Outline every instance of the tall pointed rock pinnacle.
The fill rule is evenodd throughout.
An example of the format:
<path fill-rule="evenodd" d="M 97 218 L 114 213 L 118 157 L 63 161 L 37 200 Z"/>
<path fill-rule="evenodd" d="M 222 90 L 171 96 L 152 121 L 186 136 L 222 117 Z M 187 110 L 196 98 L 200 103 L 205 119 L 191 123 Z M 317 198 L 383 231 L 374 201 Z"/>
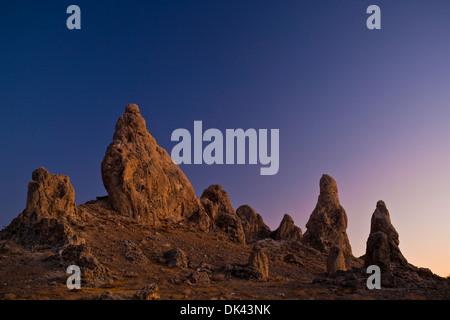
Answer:
<path fill-rule="evenodd" d="M 389 212 L 384 202 L 382 201 L 378 201 L 374 212 L 371 219 L 371 228 L 369 237 L 367 241 L 365 260 L 365 266 L 376 265 L 384 269 L 390 270 L 392 266 L 396 265 L 399 266 L 406 266 L 407 262 L 399 248 L 399 236 L 391 222 Z"/>
<path fill-rule="evenodd" d="M 107 148 L 101 167 L 103 183 L 108 193 L 108 198 L 114 210 L 123 215 L 132 217 L 141 222 L 153 225 L 159 224 L 160 220 L 178 221 L 188 219 L 194 215 L 198 216 L 203 209 L 199 200 L 196 196 L 193 187 L 179 167 L 174 163 L 168 153 L 156 143 L 155 139 L 151 136 L 146 127 L 146 122 L 140 113 L 139 108 L 136 104 L 128 104 L 125 109 L 125 113 L 119 118 L 116 125 L 112 143 Z M 206 213 L 200 215 L 205 217 Z"/>
<path fill-rule="evenodd" d="M 334 246 L 340 248 L 345 257 L 352 256 L 352 251 L 346 231 L 347 227 L 347 216 L 344 208 L 340 205 L 339 201 L 337 183 L 331 176 L 324 174 L 320 180 L 320 192 L 316 206 L 310 217 L 306 225 L 307 230 L 302 239 L 303 242 L 310 245 L 320 251 L 327 252 Z"/>

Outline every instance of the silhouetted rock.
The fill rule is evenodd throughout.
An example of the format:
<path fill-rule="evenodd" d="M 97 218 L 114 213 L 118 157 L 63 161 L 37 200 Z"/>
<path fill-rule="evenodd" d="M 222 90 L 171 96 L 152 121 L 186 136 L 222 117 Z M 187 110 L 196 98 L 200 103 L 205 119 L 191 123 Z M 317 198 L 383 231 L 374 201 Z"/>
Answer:
<path fill-rule="evenodd" d="M 146 127 L 146 123 L 140 113 L 137 105 L 130 104 L 125 107 L 125 112 L 117 122 L 112 142 L 107 149 L 101 167 L 103 182 L 108 194 L 108 199 L 115 211 L 123 215 L 133 217 L 137 220 L 153 225 L 157 225 L 163 219 L 174 221 L 186 220 L 203 209 L 190 182 L 164 149 L 158 146 L 155 140 L 149 133 Z"/>
<path fill-rule="evenodd" d="M 237 216 L 240 218 L 245 235 L 247 243 L 256 241 L 270 237 L 270 229 L 264 222 L 261 216 L 252 208 L 248 205 L 241 205 L 236 211 Z"/>
<path fill-rule="evenodd" d="M 338 247 L 334 246 L 330 249 L 329 254 L 327 260 L 327 273 L 330 275 L 338 271 L 344 271 L 348 270 L 346 268 L 345 259 L 342 250 Z"/>
<path fill-rule="evenodd" d="M 20 244 L 26 247 L 32 247 L 39 246 L 50 247 L 55 246 L 60 247 L 67 244 L 75 244 L 80 239 L 73 232 L 69 225 L 71 221 L 76 220 L 77 209 L 74 201 L 75 197 L 75 193 L 68 177 L 64 175 L 54 175 L 49 173 L 46 169 L 41 167 L 32 173 L 32 180 L 28 186 L 27 200 L 25 209 L 4 231 L 5 235 Z"/>
<path fill-rule="evenodd" d="M 287 214 L 285 214 L 278 228 L 270 234 L 270 237 L 274 239 L 275 240 L 290 240 L 294 241 L 299 240 L 302 238 L 302 232 L 300 228 L 296 226 L 295 225 L 293 220 L 291 216 Z"/>
<path fill-rule="evenodd" d="M 204 190 L 200 199 L 203 206 L 217 228 L 229 236 L 235 242 L 243 244 L 245 243 L 245 236 L 241 221 L 231 205 L 231 203 L 227 193 L 223 190 L 221 186 L 216 184 L 210 186 Z"/>
<path fill-rule="evenodd" d="M 367 241 L 365 260 L 365 266 L 376 265 L 385 270 L 390 270 L 393 264 L 400 266 L 407 266 L 407 261 L 403 256 L 399 248 L 399 236 L 391 222 L 389 213 L 384 202 L 382 201 L 378 201 L 375 212 L 373 213 L 371 221 L 371 228 L 369 237 Z"/>
<path fill-rule="evenodd" d="M 339 202 L 337 185 L 334 179 L 328 175 L 323 175 L 320 181 L 320 193 L 317 204 L 306 225 L 307 229 L 302 240 L 305 243 L 322 252 L 328 252 L 332 246 L 336 246 L 341 249 L 346 259 L 352 256 L 352 252 L 346 231 L 347 225 L 347 216 L 345 211 Z"/>

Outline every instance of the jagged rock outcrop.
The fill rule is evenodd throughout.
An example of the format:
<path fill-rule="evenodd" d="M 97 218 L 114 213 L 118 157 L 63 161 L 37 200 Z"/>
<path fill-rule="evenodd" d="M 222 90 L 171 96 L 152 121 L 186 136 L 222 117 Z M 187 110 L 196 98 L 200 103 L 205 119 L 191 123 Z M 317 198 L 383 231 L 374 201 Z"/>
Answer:
<path fill-rule="evenodd" d="M 140 113 L 138 106 L 134 104 L 128 104 L 125 109 L 125 113 L 119 118 L 116 125 L 112 143 L 107 148 L 101 167 L 103 183 L 108 193 L 108 198 L 114 210 L 123 215 L 133 217 L 137 220 L 152 225 L 157 225 L 162 220 L 177 221 L 186 220 L 195 214 L 195 219 L 207 225 L 205 215 L 201 213 L 202 207 L 191 184 L 181 170 L 172 160 L 167 152 L 157 144 L 155 139 L 150 135 L 146 127 L 146 123 Z"/>
<path fill-rule="evenodd" d="M 28 186 L 26 208 L 3 232 L 5 236 L 26 247 L 32 247 L 39 246 L 50 247 L 54 246 L 59 247 L 69 244 L 75 244 L 81 240 L 74 234 L 70 227 L 70 222 L 76 220 L 77 209 L 74 201 L 75 197 L 75 193 L 68 176 L 62 175 L 54 175 L 48 172 L 45 168 L 41 167 L 32 173 L 32 180 Z"/>
<path fill-rule="evenodd" d="M 200 199 L 203 206 L 216 227 L 230 237 L 235 242 L 243 244 L 245 243 L 245 236 L 241 221 L 231 205 L 231 203 L 227 193 L 223 190 L 221 186 L 216 184 L 210 186 L 204 190 Z"/>
<path fill-rule="evenodd" d="M 285 214 L 278 228 L 270 234 L 270 237 L 274 239 L 275 240 L 290 240 L 294 241 L 299 240 L 302 238 L 302 232 L 300 228 L 296 226 L 295 225 L 293 220 L 291 216 L 287 214 Z"/>
<path fill-rule="evenodd" d="M 320 251 L 327 253 L 331 247 L 336 246 L 341 249 L 346 259 L 352 256 L 352 252 L 346 231 L 347 227 L 347 216 L 345 211 L 339 202 L 338 191 L 336 182 L 331 176 L 324 174 L 320 180 L 320 192 L 317 204 L 306 225 L 307 230 L 302 239 L 303 243 L 307 244 Z"/>
<path fill-rule="evenodd" d="M 365 266 L 376 265 L 385 270 L 390 270 L 395 266 L 406 266 L 408 265 L 407 261 L 402 254 L 399 248 L 399 236 L 391 222 L 389 213 L 384 202 L 379 200 L 377 203 L 376 209 L 372 216 L 370 234 L 367 242 L 365 260 Z"/>
<path fill-rule="evenodd" d="M 237 216 L 240 218 L 244 232 L 247 243 L 256 241 L 270 237 L 270 229 L 264 222 L 261 216 L 252 208 L 248 205 L 241 205 L 236 211 Z"/>
<path fill-rule="evenodd" d="M 327 260 L 327 273 L 330 275 L 338 271 L 345 271 L 347 270 L 345 260 L 344 253 L 343 255 L 342 249 L 336 246 L 334 246 L 330 249 L 329 254 Z"/>

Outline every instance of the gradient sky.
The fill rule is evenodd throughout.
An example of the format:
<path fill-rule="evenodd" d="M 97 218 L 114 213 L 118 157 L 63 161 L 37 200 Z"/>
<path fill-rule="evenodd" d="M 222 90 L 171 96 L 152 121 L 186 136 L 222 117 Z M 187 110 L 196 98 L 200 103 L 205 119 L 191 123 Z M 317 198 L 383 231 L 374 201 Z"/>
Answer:
<path fill-rule="evenodd" d="M 138 103 L 151 133 L 169 153 L 175 143 L 170 141 L 172 130 L 185 127 L 192 132 L 194 120 L 202 120 L 204 128 L 280 128 L 280 170 L 276 176 L 259 176 L 259 165 L 181 165 L 199 195 L 209 184 L 220 183 L 228 193 L 234 207 L 247 203 L 256 209 L 272 229 L 277 227 L 284 213 L 289 213 L 303 230 L 317 200 L 320 176 L 327 172 L 337 180 L 341 202 L 349 218 L 348 234 L 355 256 L 363 255 L 376 200 L 385 200 L 393 223 L 400 235 L 400 248 L 410 263 L 426 267 L 443 276 L 450 274 L 450 4 L 448 0 L 416 1 L 312 1 L 106 1 L 18 1 L 2 1 L 0 8 L 0 136 L 0 226 L 5 226 L 25 208 L 27 185 L 34 169 L 43 166 L 53 173 L 68 174 L 76 191 L 76 202 L 80 204 L 106 193 L 101 180 L 100 165 L 106 148 L 111 141 L 115 123 L 127 103 Z M 382 30 L 369 31 L 366 27 L 366 8 L 372 4 L 380 5 L 382 12 Z M 82 30 L 68 30 L 66 8 L 72 4 L 80 5 L 82 15 Z"/>

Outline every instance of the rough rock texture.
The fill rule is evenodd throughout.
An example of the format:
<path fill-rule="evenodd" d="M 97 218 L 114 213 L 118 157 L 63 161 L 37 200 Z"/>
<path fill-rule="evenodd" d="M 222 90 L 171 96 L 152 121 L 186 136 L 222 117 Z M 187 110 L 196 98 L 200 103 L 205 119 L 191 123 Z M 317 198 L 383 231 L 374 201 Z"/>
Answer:
<path fill-rule="evenodd" d="M 147 259 L 140 248 L 136 244 L 129 240 L 125 240 L 123 243 L 126 251 L 125 253 L 125 257 L 130 261 L 135 262 L 140 262 L 147 261 Z"/>
<path fill-rule="evenodd" d="M 252 208 L 248 205 L 242 205 L 236 210 L 236 214 L 237 214 L 241 221 L 247 243 L 256 241 L 270 237 L 270 229 L 264 222 L 261 216 Z"/>
<path fill-rule="evenodd" d="M 32 173 L 32 180 L 28 186 L 27 200 L 25 209 L 4 231 L 6 235 L 13 239 L 18 243 L 26 247 L 43 246 L 55 246 L 59 247 L 71 243 L 78 242 L 77 237 L 72 231 L 70 227 L 70 222 L 76 219 L 77 208 L 74 201 L 75 197 L 75 193 L 68 177 L 64 175 L 54 175 L 49 173 L 46 169 L 41 167 Z"/>
<path fill-rule="evenodd" d="M 275 240 L 290 240 L 294 241 L 299 240 L 302 238 L 302 232 L 300 228 L 296 226 L 295 225 L 293 220 L 291 216 L 287 214 L 285 214 L 278 228 L 270 234 L 270 237 L 274 239 Z"/>
<path fill-rule="evenodd" d="M 262 248 L 256 245 L 253 248 L 248 261 L 248 267 L 254 270 L 255 273 L 258 274 L 260 279 L 267 279 L 269 275 L 269 270 L 268 259 Z"/>
<path fill-rule="evenodd" d="M 173 248 L 175 249 L 170 250 L 165 253 L 164 254 L 164 258 L 168 267 L 172 268 L 177 267 L 181 268 L 185 268 L 189 266 L 189 260 L 187 256 L 184 252 L 184 251 L 178 248 Z"/>
<path fill-rule="evenodd" d="M 212 185 L 203 191 L 203 192 L 200 200 L 208 214 L 217 228 L 229 236 L 235 242 L 243 244 L 245 243 L 245 236 L 241 221 L 232 207 L 228 194 L 224 191 L 220 185 Z"/>
<path fill-rule="evenodd" d="M 162 220 L 176 221 L 185 220 L 202 210 L 201 204 L 195 194 L 193 187 L 179 167 L 174 163 L 167 152 L 162 148 L 158 146 L 155 140 L 149 133 L 146 127 L 146 123 L 140 113 L 137 105 L 131 103 L 125 107 L 125 112 L 117 121 L 112 142 L 107 149 L 101 167 L 103 183 L 108 193 L 108 198 L 114 210 L 125 216 L 130 216 L 141 222 L 156 225 Z"/>
<path fill-rule="evenodd" d="M 133 297 L 134 300 L 159 300 L 160 298 L 159 288 L 158 285 L 154 284 L 149 284 L 151 285 L 146 286 L 135 293 Z"/>
<path fill-rule="evenodd" d="M 86 243 L 81 245 L 68 245 L 63 248 L 58 254 L 61 262 L 68 265 L 76 265 L 82 268 L 86 268 L 92 270 L 103 269 L 102 265 L 98 261 L 95 256 L 91 252 L 90 248 Z"/>
<path fill-rule="evenodd" d="M 328 252 L 331 247 L 335 246 L 339 247 L 346 258 L 352 257 L 352 252 L 346 231 L 347 225 L 347 216 L 345 211 L 339 202 L 337 185 L 334 179 L 328 175 L 323 175 L 320 181 L 320 193 L 317 204 L 306 225 L 307 229 L 302 240 L 305 243 L 322 252 Z"/>
<path fill-rule="evenodd" d="M 188 280 L 192 283 L 202 284 L 206 284 L 210 283 L 210 278 L 207 270 L 200 268 L 198 268 L 188 276 Z"/>
<path fill-rule="evenodd" d="M 338 246 L 334 246 L 330 249 L 329 254 L 327 260 L 327 273 L 330 275 L 338 271 L 345 271 L 347 270 L 345 260 L 345 258 L 341 249 L 342 248 L 336 247 Z"/>
<path fill-rule="evenodd" d="M 76 265 L 80 267 L 82 272 L 82 280 L 83 286 L 97 287 L 105 284 L 111 282 L 111 275 L 109 274 L 109 270 L 102 265 L 93 254 L 90 247 L 86 244 L 80 244 L 78 245 L 70 244 L 63 247 L 56 256 L 59 260 L 61 265 L 66 267 L 70 265 Z"/>
<path fill-rule="evenodd" d="M 371 228 L 369 237 L 367 241 L 365 260 L 365 266 L 376 265 L 383 269 L 391 270 L 392 264 L 399 266 L 405 266 L 408 264 L 401 252 L 399 248 L 399 236 L 391 222 L 389 213 L 384 202 L 378 200 L 375 212 L 373 213 L 371 221 Z"/>

